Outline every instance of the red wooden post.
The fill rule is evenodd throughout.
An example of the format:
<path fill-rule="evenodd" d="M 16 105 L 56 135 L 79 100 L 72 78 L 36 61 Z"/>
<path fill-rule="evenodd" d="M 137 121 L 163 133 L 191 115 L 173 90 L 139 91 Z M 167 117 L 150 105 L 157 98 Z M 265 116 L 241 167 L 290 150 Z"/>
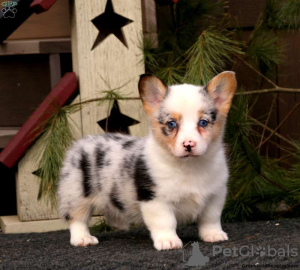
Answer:
<path fill-rule="evenodd" d="M 34 12 L 38 14 L 46 11 L 58 0 L 35 0 L 30 4 L 30 8 L 32 8 Z"/>

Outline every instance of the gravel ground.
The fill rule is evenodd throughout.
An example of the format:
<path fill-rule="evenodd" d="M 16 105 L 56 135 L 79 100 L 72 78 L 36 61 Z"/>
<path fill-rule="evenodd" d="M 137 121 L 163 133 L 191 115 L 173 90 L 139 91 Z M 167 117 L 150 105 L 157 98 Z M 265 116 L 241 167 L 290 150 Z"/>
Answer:
<path fill-rule="evenodd" d="M 204 266 L 189 267 L 183 260 L 188 261 L 192 254 L 192 242 L 197 241 L 197 227 L 194 225 L 178 228 L 178 235 L 183 241 L 185 246 L 184 250 L 176 250 L 159 252 L 154 249 L 148 231 L 144 228 L 133 229 L 128 232 L 114 232 L 102 233 L 97 236 L 100 242 L 99 246 L 83 247 L 72 247 L 69 243 L 69 231 L 62 231 L 45 233 L 17 234 L 0 234 L 0 269 L 140 269 L 240 269 L 300 269 L 300 219 L 287 219 L 278 221 L 265 221 L 257 222 L 224 224 L 223 228 L 228 233 L 230 240 L 222 243 L 212 244 L 199 241 L 199 248 L 203 255 L 210 258 Z M 214 254 L 214 249 L 221 252 L 217 254 Z M 239 255 L 240 250 L 245 256 Z M 259 247 L 260 253 L 256 254 Z M 253 246 L 253 256 L 251 251 Z"/>

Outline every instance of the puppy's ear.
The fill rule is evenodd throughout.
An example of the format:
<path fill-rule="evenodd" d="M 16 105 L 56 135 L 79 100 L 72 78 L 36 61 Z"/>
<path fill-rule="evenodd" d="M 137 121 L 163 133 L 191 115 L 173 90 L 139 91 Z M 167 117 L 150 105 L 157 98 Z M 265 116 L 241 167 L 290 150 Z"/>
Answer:
<path fill-rule="evenodd" d="M 154 75 L 150 74 L 144 74 L 140 76 L 139 84 L 138 82 L 139 93 L 143 103 L 144 108 L 147 114 L 152 114 L 159 108 L 159 104 L 161 103 L 165 96 L 167 91 L 167 88 L 165 84 L 158 78 Z"/>
<path fill-rule="evenodd" d="M 206 87 L 205 87 L 212 100 L 214 100 L 216 106 L 219 112 L 225 116 L 227 115 L 230 108 L 232 99 L 235 93 L 237 85 L 237 82 L 235 77 L 235 73 L 231 71 L 226 71 L 221 73 L 216 76 L 208 83 Z"/>

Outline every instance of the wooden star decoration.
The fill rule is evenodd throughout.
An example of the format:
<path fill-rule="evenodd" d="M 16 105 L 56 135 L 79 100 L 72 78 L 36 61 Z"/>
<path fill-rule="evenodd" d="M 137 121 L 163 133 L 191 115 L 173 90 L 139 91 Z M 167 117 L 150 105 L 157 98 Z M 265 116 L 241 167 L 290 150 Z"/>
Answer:
<path fill-rule="evenodd" d="M 112 0 L 107 0 L 107 1 L 104 13 L 101 14 L 93 19 L 92 22 L 99 31 L 99 33 L 95 41 L 91 50 L 92 50 L 97 46 L 106 38 L 111 34 L 114 34 L 128 49 L 128 45 L 122 29 L 122 27 L 123 27 L 128 24 L 133 22 L 133 21 L 114 12 L 114 9 L 112 4 Z"/>
<path fill-rule="evenodd" d="M 97 122 L 100 127 L 107 132 L 120 132 L 126 134 L 130 134 L 129 129 L 128 127 L 136 124 L 141 123 L 140 122 L 136 120 L 121 113 L 120 110 L 119 106 L 117 101 L 114 101 L 114 103 L 110 113 L 110 116 L 104 119 Z"/>

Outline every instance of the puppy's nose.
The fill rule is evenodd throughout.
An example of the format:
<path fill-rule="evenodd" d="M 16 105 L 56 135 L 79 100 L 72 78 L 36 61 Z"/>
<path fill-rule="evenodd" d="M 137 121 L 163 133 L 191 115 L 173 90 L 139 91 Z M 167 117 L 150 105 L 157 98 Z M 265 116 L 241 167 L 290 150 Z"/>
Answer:
<path fill-rule="evenodd" d="M 192 148 L 196 146 L 196 143 L 194 141 L 188 140 L 190 141 L 184 141 L 183 143 L 183 147 L 187 150 L 185 151 L 191 152 Z"/>

